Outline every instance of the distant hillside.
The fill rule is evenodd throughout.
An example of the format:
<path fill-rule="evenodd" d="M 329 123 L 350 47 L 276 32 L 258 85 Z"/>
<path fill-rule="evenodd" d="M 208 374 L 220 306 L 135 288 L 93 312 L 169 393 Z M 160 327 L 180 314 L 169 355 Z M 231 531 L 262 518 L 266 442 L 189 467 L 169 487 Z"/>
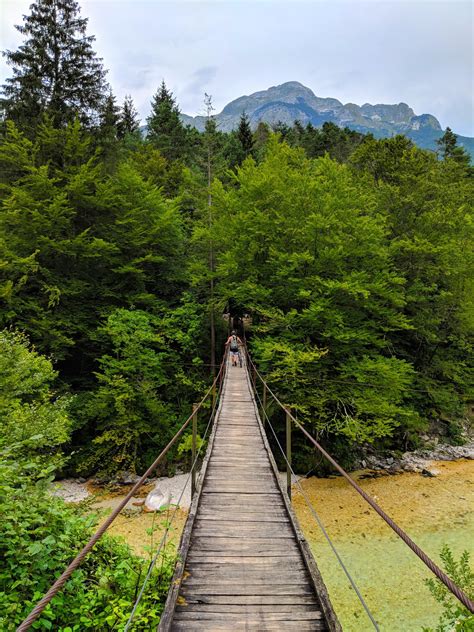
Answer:
<path fill-rule="evenodd" d="M 404 134 L 420 147 L 433 150 L 437 149 L 436 140 L 444 133 L 439 122 L 432 114 L 415 115 L 414 111 L 406 104 L 388 105 L 382 104 L 372 105 L 367 103 L 361 106 L 351 103 L 343 104 L 335 98 L 319 98 L 308 88 L 298 82 L 292 81 L 247 96 L 243 96 L 229 103 L 215 118 L 221 131 L 229 131 L 235 128 L 243 111 L 249 116 L 251 124 L 255 128 L 261 120 L 271 125 L 280 121 L 291 126 L 296 119 L 304 125 L 311 123 L 315 126 L 320 126 L 327 121 L 365 133 L 372 133 L 376 138 L 390 137 L 397 134 Z M 183 121 L 203 131 L 205 122 L 205 116 L 192 117 L 182 114 Z M 464 146 L 474 161 L 474 138 L 458 136 L 458 144 Z"/>

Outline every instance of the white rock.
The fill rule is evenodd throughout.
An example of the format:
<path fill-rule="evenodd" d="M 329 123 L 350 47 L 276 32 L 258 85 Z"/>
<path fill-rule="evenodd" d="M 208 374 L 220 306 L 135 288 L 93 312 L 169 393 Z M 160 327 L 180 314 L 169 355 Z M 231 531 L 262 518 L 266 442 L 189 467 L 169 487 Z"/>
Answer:
<path fill-rule="evenodd" d="M 171 494 L 169 490 L 165 492 L 162 491 L 157 487 L 149 493 L 145 501 L 145 506 L 146 510 L 151 511 L 158 511 L 162 508 L 170 504 L 171 500 Z"/>

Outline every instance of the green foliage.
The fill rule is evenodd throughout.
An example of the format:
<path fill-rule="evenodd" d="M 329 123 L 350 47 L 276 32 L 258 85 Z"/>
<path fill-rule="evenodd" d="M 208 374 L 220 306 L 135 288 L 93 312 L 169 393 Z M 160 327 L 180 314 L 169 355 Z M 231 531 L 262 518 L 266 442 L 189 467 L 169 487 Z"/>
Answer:
<path fill-rule="evenodd" d="M 472 181 L 466 177 L 464 168 L 453 161 L 441 163 L 428 153 L 414 147 L 402 136 L 390 140 L 365 142 L 353 156 L 352 162 L 356 169 L 372 175 L 378 182 L 376 189 L 379 207 L 385 210 L 390 242 L 390 253 L 393 263 L 404 282 L 405 304 L 402 311 L 412 326 L 401 336 L 395 332 L 389 336 L 398 355 L 412 364 L 417 372 L 414 386 L 425 395 L 413 395 L 412 399 L 424 417 L 456 418 L 462 414 L 465 394 L 472 392 L 472 333 L 474 326 L 472 315 L 473 226 L 472 203 L 474 192 Z"/>
<path fill-rule="evenodd" d="M 50 361 L 31 349 L 26 338 L 20 334 L 4 331 L 0 333 L 0 498 L 0 624 L 1 630 L 14 630 L 71 560 L 71 554 L 79 550 L 88 541 L 96 527 L 97 517 L 80 507 L 69 505 L 51 495 L 50 487 L 55 471 L 62 461 L 59 449 L 68 438 L 71 426 L 66 409 L 67 399 L 55 397 L 50 387 L 56 376 Z M 47 607 L 32 628 L 44 630 L 112 630 L 125 623 L 132 609 L 139 586 L 147 570 L 147 561 L 132 554 L 127 546 L 105 535 L 64 587 Z M 173 555 L 168 550 L 146 589 L 132 629 L 147 630 L 157 625 L 172 574 Z"/>
<path fill-rule="evenodd" d="M 118 309 L 111 313 L 103 326 L 98 329 L 98 334 L 110 352 L 98 359 L 99 370 L 96 374 L 98 387 L 88 394 L 79 416 L 96 427 L 92 445 L 81 454 L 80 469 L 86 472 L 98 469 L 107 472 L 128 469 L 144 468 L 169 441 L 179 426 L 181 417 L 187 416 L 187 407 L 182 410 L 181 403 L 186 404 L 197 390 L 204 387 L 200 376 L 199 359 L 196 355 L 201 334 L 202 318 L 195 306 L 185 300 L 173 311 L 167 311 L 160 315 L 153 315 L 145 311 Z M 190 362 L 195 361 L 195 368 L 183 366 L 185 357 Z"/>
<path fill-rule="evenodd" d="M 272 140 L 260 166 L 248 160 L 236 174 L 237 187 L 226 190 L 216 185 L 214 192 L 216 215 L 215 240 L 219 245 L 217 269 L 219 292 L 245 305 L 252 313 L 255 325 L 252 346 L 255 357 L 285 400 L 320 431 L 342 434 L 360 442 L 392 435 L 395 427 L 413 422 L 417 418 L 413 410 L 403 408 L 404 390 L 413 380 L 413 370 L 407 363 L 392 357 L 386 341 L 389 332 L 408 330 L 410 326 L 400 309 L 404 305 L 403 280 L 394 270 L 390 260 L 384 218 L 376 209 L 373 192 L 351 176 L 348 170 L 327 158 L 314 162 L 308 160 L 301 151 L 291 149 Z"/>
<path fill-rule="evenodd" d="M 425 581 L 431 593 L 438 603 L 442 605 L 444 611 L 435 630 L 424 628 L 422 632 L 471 632 L 474 628 L 474 615 L 464 606 L 454 596 L 438 579 L 430 578 Z M 474 599 L 474 571 L 470 565 L 470 554 L 465 550 L 458 561 L 454 557 L 449 547 L 444 545 L 440 554 L 446 574 L 453 580 L 455 584 L 463 590 L 471 600 Z"/>
<path fill-rule="evenodd" d="M 37 348 L 55 361 L 61 388 L 77 395 L 69 404 L 74 431 L 69 448 L 76 454 L 69 467 L 143 468 L 164 445 L 206 384 L 205 363 L 217 358 L 227 329 L 221 313 L 230 308 L 234 315 L 251 314 L 253 355 L 282 397 L 320 437 L 345 455 L 359 443 L 372 442 L 383 448 L 405 448 L 415 444 L 429 422 L 442 420 L 452 441 L 461 441 L 460 422 L 473 387 L 473 267 L 472 174 L 449 128 L 439 143 L 443 159 L 417 148 L 404 136 L 381 140 L 325 122 L 322 127 L 276 124 L 273 132 L 263 123 L 253 133 L 245 113 L 237 130 L 223 134 L 212 117 L 212 99 L 206 95 L 207 120 L 203 134 L 182 124 L 176 100 L 163 82 L 153 99 L 146 140 L 141 138 L 132 97 L 127 97 L 120 111 L 111 92 L 105 90 L 102 66 L 91 50 L 92 38 L 81 39 L 85 65 L 76 69 L 91 81 L 74 87 L 84 95 L 72 106 L 50 76 L 52 48 L 44 50 L 55 21 L 68 46 L 86 29 L 74 0 L 38 1 L 23 28 L 29 39 L 17 53 L 6 54 L 15 67 L 8 94 L 23 111 L 10 110 L 19 127 L 7 119 L 0 144 L 0 326 L 24 330 Z M 49 61 L 36 79 L 28 74 L 27 54 Z M 74 74 L 62 56 L 66 84 Z M 20 98 L 30 81 L 33 100 Z M 216 332 L 216 343 L 209 352 L 209 330 Z M 50 87 L 55 94 L 36 97 Z M 17 408 L 27 420 L 27 407 Z"/>
<path fill-rule="evenodd" d="M 185 458 L 190 467 L 192 464 L 192 433 L 187 433 L 179 444 L 177 450 L 178 456 Z M 201 449 L 205 450 L 206 441 L 197 433 L 196 440 L 196 449 L 198 453 Z"/>
<path fill-rule="evenodd" d="M 31 349 L 28 341 L 24 335 L 4 330 L 0 332 L 0 445 L 28 441 L 35 446 L 35 451 L 50 450 L 66 441 L 69 437 L 70 423 L 67 412 L 69 401 L 67 397 L 54 397 L 51 387 L 57 375 L 48 359 Z"/>
<path fill-rule="evenodd" d="M 0 472 L 0 507 L 2 518 L 0 529 L 0 626 L 4 631 L 14 630 L 71 560 L 71 554 L 79 550 L 87 541 L 95 529 L 97 518 L 50 495 L 47 489 L 51 480 L 52 468 L 24 453 L 27 443 L 12 444 L 1 451 Z M 32 629 L 50 630 L 112 630 L 124 625 L 133 607 L 136 595 L 147 570 L 148 562 L 132 554 L 128 546 L 108 536 L 103 537 L 65 586 L 46 608 Z M 162 565 L 153 572 L 131 629 L 136 630 L 148 630 L 158 624 L 173 571 L 171 553 L 169 550 Z"/>
<path fill-rule="evenodd" d="M 304 149 L 307 156 L 311 158 L 322 157 L 327 153 L 330 157 L 340 162 L 347 162 L 350 157 L 360 144 L 366 140 L 371 138 L 348 128 L 341 129 L 335 124 L 331 122 L 324 122 L 321 128 L 315 127 L 309 122 L 305 128 L 298 120 L 291 127 L 281 123 L 276 124 L 273 128 L 288 145 L 295 147 L 300 147 Z"/>
<path fill-rule="evenodd" d="M 152 182 L 146 182 L 136 171 L 131 161 L 120 164 L 115 172 L 109 175 L 83 151 L 83 159 L 72 158 L 73 147 L 82 149 L 76 126 L 71 126 L 61 132 L 61 168 L 52 165 L 50 161 L 37 165 L 37 154 L 45 151 L 44 134 L 39 136 L 35 146 L 29 146 L 13 128 L 6 140 L 5 159 L 13 170 L 29 170 L 23 177 L 10 183 L 0 216 L 0 227 L 4 240 L 0 241 L 0 280 L 4 305 L 2 324 L 13 323 L 28 332 L 40 349 L 63 359 L 75 348 L 76 361 L 82 362 L 81 356 L 93 353 L 90 348 L 100 314 L 120 304 L 142 306 L 156 303 L 156 293 L 161 299 L 174 297 L 182 276 L 181 259 L 183 254 L 181 222 L 175 205 L 166 201 Z"/>
<path fill-rule="evenodd" d="M 145 444 L 157 434 L 162 444 L 168 435 L 168 428 L 172 426 L 173 412 L 160 395 L 160 391 L 169 383 L 167 362 L 172 358 L 167 350 L 166 338 L 161 332 L 160 321 L 145 312 L 118 309 L 109 316 L 106 323 L 99 331 L 110 339 L 113 355 L 103 355 L 99 361 L 100 370 L 98 376 L 99 386 L 89 403 L 89 419 L 96 419 L 99 432 L 94 441 L 97 447 L 94 451 L 93 465 L 104 470 L 114 471 L 120 469 L 134 468 L 144 450 Z M 84 466 L 90 468 L 90 462 Z"/>

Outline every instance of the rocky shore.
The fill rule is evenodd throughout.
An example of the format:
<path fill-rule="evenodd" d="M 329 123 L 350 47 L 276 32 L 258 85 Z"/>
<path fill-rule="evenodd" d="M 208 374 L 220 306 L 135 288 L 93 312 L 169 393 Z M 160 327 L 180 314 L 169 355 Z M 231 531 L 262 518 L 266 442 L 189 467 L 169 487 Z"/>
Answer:
<path fill-rule="evenodd" d="M 398 456 L 365 455 L 358 463 L 358 468 L 369 471 L 363 477 L 371 477 L 386 474 L 397 474 L 403 472 L 410 472 L 419 473 L 425 476 L 436 476 L 440 473 L 433 462 L 440 461 L 454 461 L 462 459 L 474 460 L 474 440 L 462 446 L 453 446 L 445 444 L 439 444 L 431 448 L 424 448 L 411 452 L 406 452 Z M 187 474 L 181 473 L 173 477 L 167 477 L 148 479 L 147 484 L 153 484 L 154 489 L 150 492 L 149 496 L 158 492 L 165 497 L 168 503 L 176 504 L 185 509 L 189 508 L 191 499 Z M 88 482 L 100 486 L 105 484 L 103 480 L 92 479 L 86 482 L 85 478 L 57 480 L 53 485 L 52 494 L 61 497 L 68 502 L 79 502 L 91 496 L 88 486 Z M 139 477 L 125 472 L 106 482 L 117 487 L 124 486 L 125 495 L 125 487 L 135 483 Z M 138 498 L 132 498 L 129 504 L 129 509 L 135 512 L 140 510 L 136 507 L 146 503 L 140 502 Z M 118 502 L 122 494 L 118 494 L 114 501 L 108 501 L 113 504 Z M 282 481 L 286 477 L 286 473 L 281 473 Z M 181 496 L 182 488 L 187 483 L 183 494 Z M 98 503 L 106 506 L 106 502 Z"/>
<path fill-rule="evenodd" d="M 412 452 L 405 452 L 400 457 L 392 456 L 368 455 L 359 461 L 361 469 L 366 469 L 393 474 L 403 472 L 417 472 L 427 476 L 435 476 L 439 473 L 432 463 L 436 461 L 455 461 L 461 459 L 474 460 L 474 441 L 461 446 L 455 446 L 444 444 L 439 444 L 431 448 L 422 448 Z"/>

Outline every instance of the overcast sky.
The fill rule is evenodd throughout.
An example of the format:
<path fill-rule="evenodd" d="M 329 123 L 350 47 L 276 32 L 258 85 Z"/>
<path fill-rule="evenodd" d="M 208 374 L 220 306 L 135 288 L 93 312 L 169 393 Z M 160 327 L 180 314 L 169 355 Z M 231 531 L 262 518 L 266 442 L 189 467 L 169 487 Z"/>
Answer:
<path fill-rule="evenodd" d="M 470 1 L 446 0 L 305 0 L 200 1 L 196 0 L 79 0 L 83 15 L 89 18 L 89 33 L 96 36 L 95 48 L 109 70 L 109 81 L 119 99 L 130 92 L 143 119 L 148 114 L 150 100 L 162 79 L 174 93 L 183 112 L 194 115 L 203 112 L 203 92 L 212 94 L 217 113 L 232 99 L 288 81 L 296 80 L 311 88 L 318 97 L 334 97 L 345 103 L 408 103 L 418 114 L 433 113 L 444 127 L 450 126 L 459 134 L 474 136 L 473 103 L 473 6 Z M 30 0 L 1 0 L 1 48 L 15 49 L 22 40 L 14 27 L 28 11 Z M 0 60 L 0 82 L 10 75 L 10 69 Z"/>

